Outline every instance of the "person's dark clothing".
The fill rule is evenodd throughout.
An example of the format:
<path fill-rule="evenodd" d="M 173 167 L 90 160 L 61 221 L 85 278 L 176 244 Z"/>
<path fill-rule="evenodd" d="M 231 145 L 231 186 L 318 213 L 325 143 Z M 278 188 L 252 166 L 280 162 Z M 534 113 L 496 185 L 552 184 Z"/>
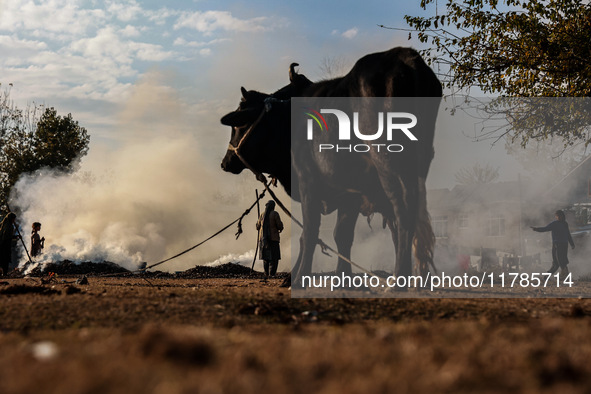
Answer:
<path fill-rule="evenodd" d="M 570 233 L 569 227 L 566 221 L 556 220 L 544 227 L 534 227 L 533 230 L 539 232 L 544 232 L 551 231 L 553 244 L 552 249 L 552 266 L 548 272 L 552 273 L 556 272 L 560 267 L 563 273 L 568 273 L 568 247 L 569 243 L 574 249 L 574 242 Z"/>
<path fill-rule="evenodd" d="M 43 247 L 43 242 L 39 234 L 35 233 L 31 235 L 31 257 L 35 257 L 41 254 Z"/>
<path fill-rule="evenodd" d="M 547 272 L 554 274 L 560 267 L 563 274 L 568 274 L 568 263 L 569 265 L 568 256 L 568 244 L 560 243 L 553 243 L 552 252 L 552 257 L 553 259 L 551 269 Z"/>
<path fill-rule="evenodd" d="M 256 225 L 257 230 L 261 230 L 259 238 L 259 259 L 264 260 L 264 270 L 266 276 L 274 276 L 277 270 L 278 262 L 281 258 L 280 249 L 280 233 L 284 227 L 279 215 L 275 210 L 268 210 L 261 215 Z"/>
<path fill-rule="evenodd" d="M 278 260 L 265 260 L 263 261 L 264 271 L 266 276 L 273 276 L 276 274 L 278 266 Z"/>
<path fill-rule="evenodd" d="M 8 273 L 10 264 L 12 259 L 12 240 L 10 239 L 6 241 L 0 241 L 0 267 L 2 270 L 2 274 L 5 275 Z"/>
<path fill-rule="evenodd" d="M 539 232 L 544 232 L 551 231 L 552 235 L 552 242 L 555 243 L 569 244 L 574 248 L 574 243 L 569 229 L 568 222 L 564 221 L 555 220 L 549 224 L 545 227 L 534 227 L 533 230 Z"/>
<path fill-rule="evenodd" d="M 263 260 L 281 260 L 279 243 L 280 239 L 279 233 L 283 230 L 283 224 L 278 213 L 275 211 L 271 211 L 262 214 L 257 223 L 256 227 L 261 230 L 259 239 L 260 243 L 260 247 L 259 258 Z"/>
<path fill-rule="evenodd" d="M 15 231 L 13 223 L 15 216 L 13 213 L 8 213 L 5 217 L 0 224 L 0 267 L 4 276 L 8 273 L 9 268 L 12 258 L 12 250 L 13 242 L 16 238 L 15 235 Z"/>

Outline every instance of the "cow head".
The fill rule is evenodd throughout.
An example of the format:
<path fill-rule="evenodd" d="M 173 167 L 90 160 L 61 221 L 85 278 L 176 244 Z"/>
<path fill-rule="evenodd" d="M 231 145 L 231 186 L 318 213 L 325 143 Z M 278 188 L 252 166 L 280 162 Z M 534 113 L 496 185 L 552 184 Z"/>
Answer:
<path fill-rule="evenodd" d="M 270 95 L 241 88 L 242 96 L 238 109 L 223 116 L 220 123 L 232 127 L 230 145 L 221 164 L 223 170 L 236 174 L 241 173 L 246 167 L 237 155 L 234 150 L 241 142 L 249 129 L 254 128 L 242 144 L 240 150 L 241 155 L 256 171 L 274 174 L 279 170 L 278 157 L 289 157 L 289 145 L 290 141 L 289 126 L 289 106 L 284 104 L 282 110 L 270 110 L 269 107 L 265 108 L 265 101 Z"/>
<path fill-rule="evenodd" d="M 263 107 L 258 105 L 258 100 L 243 87 L 241 87 L 242 97 L 238 109 L 225 115 L 221 119 L 221 123 L 232 127 L 231 137 L 228 149 L 222 161 L 221 166 L 224 171 L 238 174 L 242 172 L 246 167 L 242 161 L 238 158 L 233 149 L 237 147 L 248 129 L 255 121 Z"/>
<path fill-rule="evenodd" d="M 234 151 L 247 132 L 260 117 L 259 121 L 241 146 L 240 153 L 250 166 L 262 173 L 268 173 L 284 181 L 284 186 L 288 188 L 290 173 L 290 114 L 288 100 L 295 96 L 301 96 L 305 89 L 313 83 L 303 75 L 296 72 L 297 63 L 292 63 L 289 68 L 290 84 L 270 95 L 241 88 L 242 98 L 238 109 L 223 116 L 220 123 L 232 127 L 230 145 L 221 164 L 223 171 L 240 174 L 246 167 Z M 272 98 L 278 100 L 270 109 L 267 100 L 267 109 L 265 105 L 265 99 Z"/>

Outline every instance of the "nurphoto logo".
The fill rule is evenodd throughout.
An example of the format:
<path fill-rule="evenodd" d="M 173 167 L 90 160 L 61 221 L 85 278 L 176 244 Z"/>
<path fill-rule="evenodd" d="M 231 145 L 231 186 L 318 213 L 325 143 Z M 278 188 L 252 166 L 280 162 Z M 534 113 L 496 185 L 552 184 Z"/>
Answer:
<path fill-rule="evenodd" d="M 320 109 L 319 112 L 310 108 L 306 108 L 305 114 L 310 117 L 307 121 L 307 140 L 311 141 L 314 140 L 314 128 L 318 129 L 322 132 L 328 132 L 329 127 L 325 117 L 321 114 L 327 114 L 334 115 L 338 124 L 338 141 L 351 141 L 352 135 L 357 139 L 365 142 L 376 141 L 383 137 L 385 131 L 387 141 L 391 142 L 395 133 L 401 132 L 411 141 L 418 141 L 417 137 L 409 130 L 416 126 L 417 120 L 416 116 L 411 113 L 405 112 L 377 112 L 377 131 L 361 130 L 359 116 L 359 112 L 353 112 L 353 122 L 347 113 L 339 109 Z M 319 152 L 332 150 L 337 152 L 341 151 L 363 153 L 371 150 L 392 152 L 393 153 L 402 152 L 405 148 L 400 144 L 372 143 L 349 144 L 319 143 L 318 148 Z"/>

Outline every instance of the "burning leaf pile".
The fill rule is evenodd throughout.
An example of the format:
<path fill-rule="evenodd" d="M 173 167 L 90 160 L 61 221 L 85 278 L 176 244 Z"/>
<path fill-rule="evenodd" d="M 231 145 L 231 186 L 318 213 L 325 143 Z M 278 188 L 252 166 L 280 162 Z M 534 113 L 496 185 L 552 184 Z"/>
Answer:
<path fill-rule="evenodd" d="M 246 279 L 250 278 L 261 279 L 265 277 L 263 272 L 253 271 L 249 268 L 236 263 L 227 263 L 216 266 L 197 266 L 188 270 L 173 275 L 178 278 L 189 279 L 216 278 L 225 278 Z M 279 272 L 277 276 L 283 278 L 288 274 Z"/>
<path fill-rule="evenodd" d="M 91 262 L 75 263 L 66 259 L 65 261 L 47 264 L 37 267 L 30 272 L 29 276 L 35 277 L 48 278 L 48 275 L 73 276 L 100 276 L 104 275 L 115 276 L 127 276 L 134 273 L 114 263 L 108 262 L 103 262 L 97 263 Z M 149 278 L 171 278 L 194 279 L 216 278 L 255 279 L 260 279 L 264 278 L 263 272 L 253 271 L 248 267 L 235 263 L 227 263 L 219 266 L 197 266 L 185 271 L 174 273 L 170 273 L 159 271 L 147 271 L 140 274 Z M 288 273 L 278 273 L 278 278 L 285 278 Z M 14 271 L 11 276 L 18 275 Z"/>
<path fill-rule="evenodd" d="M 114 263 L 108 262 L 97 263 L 89 262 L 75 263 L 66 259 L 65 261 L 47 264 L 37 267 L 28 274 L 33 277 L 46 277 L 48 272 L 59 275 L 92 275 L 115 274 L 123 274 L 130 273 L 130 271 Z"/>
<path fill-rule="evenodd" d="M 265 274 L 258 272 L 253 272 L 250 268 L 234 263 L 228 263 L 221 265 L 212 267 L 210 266 L 198 266 L 178 274 L 177 276 L 188 279 L 199 278 L 240 278 L 257 277 L 263 278 Z"/>

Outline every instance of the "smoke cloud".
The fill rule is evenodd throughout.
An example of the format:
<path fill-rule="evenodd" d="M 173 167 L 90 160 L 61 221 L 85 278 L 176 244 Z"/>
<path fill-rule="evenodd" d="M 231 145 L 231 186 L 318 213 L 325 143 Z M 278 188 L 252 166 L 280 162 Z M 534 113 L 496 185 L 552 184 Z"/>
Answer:
<path fill-rule="evenodd" d="M 545 272 L 550 268 L 552 259 L 552 242 L 550 233 L 535 233 L 529 226 L 545 226 L 554 219 L 554 210 L 559 209 L 567 210 L 567 218 L 576 246 L 575 250 L 569 250 L 569 268 L 574 278 L 589 277 L 588 256 L 591 250 L 591 209 L 588 197 L 588 163 L 570 184 L 562 183 L 556 192 L 549 194 L 551 186 L 555 185 L 579 162 L 585 157 L 586 151 L 580 146 L 568 150 L 560 140 L 531 143 L 526 150 L 517 143 L 511 144 L 502 139 L 493 144 L 495 139 L 477 139 L 487 125 L 482 117 L 470 112 L 459 111 L 452 115 L 443 102 L 438 115 L 434 146 L 435 154 L 427 180 L 427 198 L 433 226 L 438 228 L 434 259 L 437 269 L 448 274 L 462 274 L 467 267 L 463 264 L 466 256 L 472 269 L 483 269 L 480 248 L 487 249 L 499 259 L 491 269 L 501 270 L 502 258 L 513 255 L 522 257 L 520 271 L 525 272 Z M 380 270 L 393 273 L 395 265 L 395 249 L 388 229 L 382 229 L 382 216 L 377 214 L 369 227 L 365 217 L 360 216 L 357 222 L 351 256 L 353 261 L 369 270 Z M 480 163 L 499 170 L 500 179 L 479 187 L 457 187 L 454 175 L 463 168 L 471 168 Z M 337 257 L 323 255 L 319 247 L 315 249 L 314 268 L 317 272 L 333 272 L 337 265 Z M 328 244 L 334 247 L 333 234 L 337 213 L 321 217 L 320 238 Z M 292 239 L 293 253 L 298 251 L 299 229 L 294 229 Z M 584 218 L 576 217 L 575 212 L 585 210 Z M 568 201 L 579 202 L 574 207 Z M 299 206 L 294 210 L 299 217 Z M 499 230 L 486 230 L 495 226 Z M 498 128 L 498 135 L 505 130 Z"/>
<path fill-rule="evenodd" d="M 46 248 L 38 263 L 54 262 L 63 260 L 100 262 L 109 261 L 134 270 L 143 262 L 151 264 L 169 257 L 202 241 L 241 215 L 255 200 L 254 189 L 262 187 L 246 172 L 238 176 L 223 173 L 219 166 L 229 137 L 229 130 L 219 125 L 219 114 L 202 108 L 198 110 L 179 99 L 175 92 L 163 84 L 158 73 L 147 76 L 134 87 L 132 97 L 118 115 L 118 143 L 106 142 L 93 143 L 87 157 L 83 158 L 80 169 L 73 174 L 57 174 L 47 170 L 21 178 L 16 185 L 13 204 L 22 212 L 18 220 L 25 234 L 35 220 L 42 223 L 41 235 L 46 238 Z M 256 239 L 256 209 L 242 222 L 244 234 L 235 242 L 233 227 L 194 251 L 156 268 L 166 271 L 184 270 L 199 264 L 225 260 L 221 256 L 239 257 L 243 260 L 252 260 Z M 209 133 L 218 133 L 214 139 Z M 283 267 L 290 266 L 288 259 Z M 217 139 L 221 143 L 210 143 Z M 24 256 L 21 265 L 27 261 Z"/>

